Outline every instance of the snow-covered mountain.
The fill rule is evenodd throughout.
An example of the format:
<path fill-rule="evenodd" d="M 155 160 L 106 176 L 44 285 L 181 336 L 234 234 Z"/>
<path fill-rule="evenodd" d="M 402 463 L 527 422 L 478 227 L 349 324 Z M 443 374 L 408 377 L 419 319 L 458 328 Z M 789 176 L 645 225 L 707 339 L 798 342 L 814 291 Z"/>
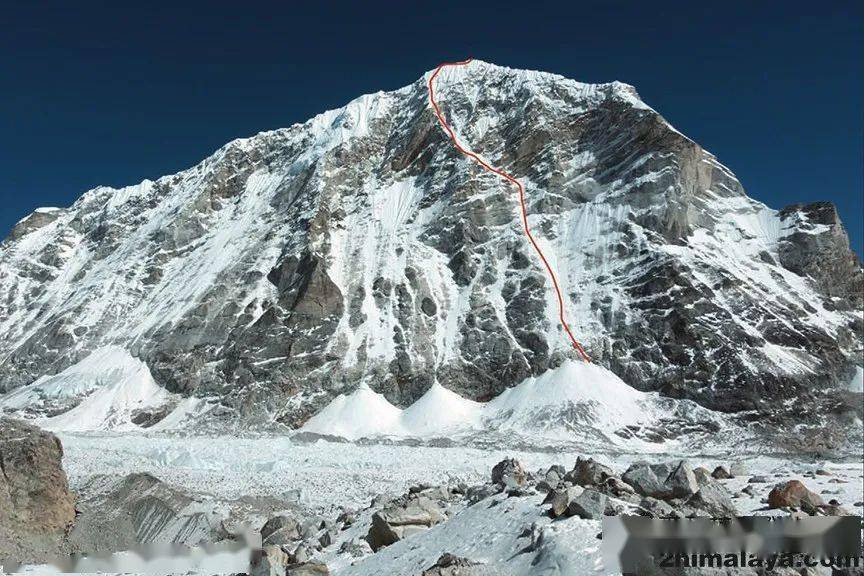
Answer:
<path fill-rule="evenodd" d="M 276 421 L 297 427 L 337 397 L 364 386 L 398 406 L 408 406 L 437 384 L 469 400 L 486 401 L 517 384 L 577 358 L 559 324 L 549 280 L 521 231 L 515 190 L 458 153 L 431 112 L 426 85 L 429 73 L 404 89 L 367 95 L 298 125 L 231 142 L 198 165 L 177 174 L 119 189 L 100 187 L 86 193 L 68 209 L 41 209 L 20 222 L 0 247 L 0 391 L 10 392 L 67 369 L 100 349 L 139 360 L 171 406 L 180 395 L 211 403 L 207 418 L 225 418 L 250 426 Z M 774 210 L 748 197 L 732 172 L 640 100 L 633 87 L 619 83 L 588 85 L 545 73 L 509 69 L 474 60 L 469 66 L 445 69 L 437 79 L 436 97 L 462 142 L 520 179 L 526 187 L 530 224 L 564 289 L 569 324 L 594 360 L 639 390 L 693 400 L 709 408 L 807 418 L 802 406 L 823 406 L 841 415 L 853 412 L 832 389 L 847 389 L 861 362 L 863 272 L 832 204 L 820 203 Z M 150 402 L 132 404 L 139 422 L 154 422 L 169 411 Z"/>

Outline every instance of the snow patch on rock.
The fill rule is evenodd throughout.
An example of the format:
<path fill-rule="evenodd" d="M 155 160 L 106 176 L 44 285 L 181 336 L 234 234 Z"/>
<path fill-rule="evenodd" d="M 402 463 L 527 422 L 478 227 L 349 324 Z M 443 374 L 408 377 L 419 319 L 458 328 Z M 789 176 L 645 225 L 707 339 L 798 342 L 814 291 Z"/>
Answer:
<path fill-rule="evenodd" d="M 849 384 L 849 390 L 853 392 L 864 393 L 864 368 L 860 367 L 856 367 L 855 373 Z"/>

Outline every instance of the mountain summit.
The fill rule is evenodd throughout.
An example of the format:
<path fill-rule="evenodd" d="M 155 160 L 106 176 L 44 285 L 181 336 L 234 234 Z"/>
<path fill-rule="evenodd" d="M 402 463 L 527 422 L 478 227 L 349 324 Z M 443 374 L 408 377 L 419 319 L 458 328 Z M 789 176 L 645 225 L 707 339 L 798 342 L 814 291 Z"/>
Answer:
<path fill-rule="evenodd" d="M 364 96 L 301 124 L 231 142 L 190 170 L 120 189 L 100 187 L 87 192 L 69 208 L 40 210 L 21 221 L 0 247 L 0 392 L 7 392 L 66 369 L 100 348 L 123 349 L 147 366 L 156 384 L 177 395 L 219 400 L 209 416 L 255 426 L 275 420 L 296 427 L 338 395 L 365 385 L 400 407 L 412 403 L 437 382 L 464 397 L 482 401 L 577 356 L 562 331 L 548 277 L 523 235 L 515 189 L 458 153 L 432 113 L 426 86 L 429 73 L 403 89 Z M 863 273 L 834 207 L 826 202 L 774 210 L 748 197 L 730 169 L 674 128 L 624 83 L 582 84 L 553 74 L 504 68 L 475 60 L 468 66 L 444 69 L 436 80 L 436 98 L 462 143 L 519 179 L 525 187 L 530 226 L 560 280 L 571 328 L 593 359 L 636 388 L 694 400 L 708 408 L 801 418 L 801 405 L 838 405 L 832 390 L 847 385 L 861 359 Z M 164 416 L 151 407 L 145 421 Z"/>

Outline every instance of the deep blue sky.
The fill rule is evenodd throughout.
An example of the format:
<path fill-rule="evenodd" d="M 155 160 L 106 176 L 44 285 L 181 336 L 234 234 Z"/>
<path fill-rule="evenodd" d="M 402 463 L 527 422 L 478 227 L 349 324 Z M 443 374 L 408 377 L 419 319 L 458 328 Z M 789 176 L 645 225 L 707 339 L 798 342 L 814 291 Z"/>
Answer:
<path fill-rule="evenodd" d="M 750 195 L 776 208 L 795 202 L 830 200 L 837 204 L 858 252 L 862 254 L 862 2 L 613 2 L 410 2 L 330 4 L 279 2 L 74 2 L 56 3 L 0 0 L 0 236 L 37 206 L 67 206 L 84 191 L 99 184 L 125 185 L 171 173 L 194 164 L 230 139 L 288 125 L 345 103 L 359 94 L 404 86 L 441 61 L 473 56 L 502 65 L 547 70 L 589 83 L 619 80 L 635 85 L 643 99 L 736 172 Z"/>

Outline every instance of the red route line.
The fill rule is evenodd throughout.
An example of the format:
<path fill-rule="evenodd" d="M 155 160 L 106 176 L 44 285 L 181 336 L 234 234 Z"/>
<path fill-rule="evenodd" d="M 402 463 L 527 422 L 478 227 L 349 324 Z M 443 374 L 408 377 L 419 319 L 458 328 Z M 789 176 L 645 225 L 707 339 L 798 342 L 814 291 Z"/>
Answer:
<path fill-rule="evenodd" d="M 442 63 L 437 67 L 428 80 L 429 97 L 435 113 L 440 123 L 449 136 L 457 150 L 464 155 L 472 159 L 485 169 L 507 180 L 518 188 L 524 232 L 544 265 L 552 282 L 557 298 L 559 309 L 559 318 L 573 346 L 587 363 L 591 361 L 583 348 L 575 338 L 565 319 L 564 303 L 557 279 L 550 265 L 529 229 L 526 208 L 524 187 L 516 178 L 505 172 L 489 165 L 476 154 L 464 148 L 460 145 L 454 132 L 445 119 L 435 99 L 434 90 L 434 81 L 443 68 L 449 66 L 461 66 L 469 64 L 474 58 L 469 58 L 463 61 Z"/>

